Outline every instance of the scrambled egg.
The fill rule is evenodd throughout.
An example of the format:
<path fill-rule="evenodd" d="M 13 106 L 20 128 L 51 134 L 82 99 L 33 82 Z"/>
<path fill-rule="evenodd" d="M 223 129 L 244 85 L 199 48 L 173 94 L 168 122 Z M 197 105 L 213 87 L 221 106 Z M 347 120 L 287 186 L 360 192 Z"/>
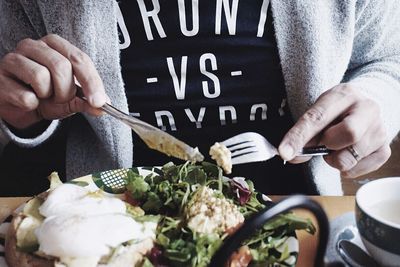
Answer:
<path fill-rule="evenodd" d="M 209 153 L 211 157 L 211 158 L 215 160 L 218 166 L 220 166 L 224 170 L 226 174 L 230 174 L 232 171 L 231 152 L 227 147 L 217 142 L 212 146 L 211 145 L 210 149 Z"/>
<path fill-rule="evenodd" d="M 216 195 L 217 191 L 204 186 L 198 189 L 191 200 L 187 207 L 186 214 L 187 223 L 189 228 L 196 232 L 208 234 L 216 232 L 225 232 L 236 227 L 240 224 L 244 222 L 244 218 L 236 205 L 230 202 L 224 197 L 221 195 Z"/>

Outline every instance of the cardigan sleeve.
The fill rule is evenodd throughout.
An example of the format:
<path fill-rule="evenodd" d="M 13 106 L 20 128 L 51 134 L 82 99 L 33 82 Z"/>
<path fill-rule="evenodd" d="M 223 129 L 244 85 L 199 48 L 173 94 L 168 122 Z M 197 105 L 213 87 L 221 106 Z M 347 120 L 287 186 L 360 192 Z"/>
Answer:
<path fill-rule="evenodd" d="M 400 128 L 400 19 L 400 6 L 397 0 L 366 0 L 364 1 L 357 1 L 355 21 L 355 27 L 353 49 L 348 71 L 344 81 L 348 82 L 358 88 L 368 97 L 376 101 L 379 105 L 381 109 L 381 115 L 387 129 L 390 141 L 396 136 Z"/>
<path fill-rule="evenodd" d="M 44 33 L 43 28 L 33 27 L 22 6 L 19 1 L 8 1 L 0 0 L 0 60 L 5 55 L 14 49 L 19 41 L 26 38 L 39 38 Z M 28 147 L 33 147 L 40 144 L 48 139 L 55 131 L 60 123 L 60 120 L 54 120 L 49 123 L 47 127 L 44 127 L 42 132 L 31 137 L 17 135 L 16 132 L 12 131 L 4 121 L 0 117 L 0 152 L 4 145 L 11 141 L 21 146 Z"/>

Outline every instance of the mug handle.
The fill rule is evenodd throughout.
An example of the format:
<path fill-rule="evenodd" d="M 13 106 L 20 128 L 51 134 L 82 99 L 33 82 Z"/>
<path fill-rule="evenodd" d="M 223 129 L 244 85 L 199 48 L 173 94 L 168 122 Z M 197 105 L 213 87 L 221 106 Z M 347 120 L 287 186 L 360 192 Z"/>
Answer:
<path fill-rule="evenodd" d="M 214 267 L 218 267 L 225 266 L 226 261 L 230 258 L 233 253 L 240 247 L 243 242 L 251 236 L 267 222 L 282 213 L 298 208 L 304 209 L 310 211 L 316 218 L 319 228 L 318 248 L 314 262 L 314 266 L 326 266 L 324 262 L 324 257 L 327 246 L 329 234 L 329 222 L 327 217 L 321 206 L 315 201 L 305 196 L 299 195 L 295 195 L 281 200 L 271 207 L 265 208 L 249 219 L 231 236 L 226 240 L 213 257 L 209 266 Z"/>

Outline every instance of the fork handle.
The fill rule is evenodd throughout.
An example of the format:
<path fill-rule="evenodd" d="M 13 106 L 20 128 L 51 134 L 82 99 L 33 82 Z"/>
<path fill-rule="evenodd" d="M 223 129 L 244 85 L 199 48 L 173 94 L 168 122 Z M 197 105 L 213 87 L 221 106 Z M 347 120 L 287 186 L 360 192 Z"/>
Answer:
<path fill-rule="evenodd" d="M 329 149 L 325 146 L 314 146 L 310 147 L 304 147 L 300 152 L 298 155 L 299 156 L 316 156 L 327 155 L 334 151 L 330 149 Z"/>

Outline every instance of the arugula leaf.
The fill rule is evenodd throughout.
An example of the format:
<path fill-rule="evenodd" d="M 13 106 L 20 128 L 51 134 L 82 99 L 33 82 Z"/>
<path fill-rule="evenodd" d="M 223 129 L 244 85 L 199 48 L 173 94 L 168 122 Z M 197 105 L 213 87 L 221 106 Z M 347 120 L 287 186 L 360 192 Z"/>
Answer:
<path fill-rule="evenodd" d="M 219 235 L 215 233 L 214 234 L 202 235 L 199 236 L 194 238 L 196 242 L 196 253 L 197 253 L 194 266 L 207 266 L 210 262 L 212 257 L 220 247 L 221 246 L 223 241 Z"/>
<path fill-rule="evenodd" d="M 151 192 L 150 191 L 147 195 L 147 199 L 142 206 L 142 208 L 145 212 L 154 213 L 158 213 L 159 211 L 162 207 L 162 202 L 160 198 L 157 193 Z"/>
<path fill-rule="evenodd" d="M 183 181 L 185 181 L 191 184 L 194 184 L 205 185 L 205 184 L 207 180 L 207 176 L 205 172 L 205 171 L 200 168 L 194 168 L 190 170 L 183 179 Z"/>
<path fill-rule="evenodd" d="M 275 219 L 271 220 L 270 222 L 263 226 L 263 229 L 268 231 L 269 230 L 273 230 L 283 226 L 285 226 L 287 232 L 292 232 L 296 230 L 300 230 L 302 229 L 307 231 L 308 233 L 313 234 L 315 233 L 316 229 L 315 227 L 310 220 L 311 219 L 304 219 L 300 217 L 295 216 L 293 213 L 289 212 L 290 213 L 282 214 L 278 215 Z"/>

